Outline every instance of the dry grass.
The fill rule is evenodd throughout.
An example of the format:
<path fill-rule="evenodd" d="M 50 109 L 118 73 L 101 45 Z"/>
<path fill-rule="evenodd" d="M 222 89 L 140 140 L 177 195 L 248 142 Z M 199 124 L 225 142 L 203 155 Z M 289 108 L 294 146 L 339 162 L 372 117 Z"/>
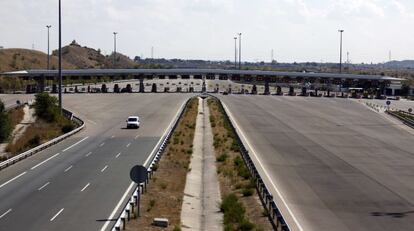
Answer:
<path fill-rule="evenodd" d="M 7 147 L 6 146 L 6 151 L 13 155 L 18 154 L 35 147 L 50 140 L 59 136 L 63 134 L 62 129 L 63 125 L 69 121 L 62 121 L 58 123 L 48 123 L 42 120 L 37 120 L 35 123 L 29 126 L 21 137 L 14 143 L 9 143 Z"/>
<path fill-rule="evenodd" d="M 132 220 L 127 225 L 127 230 L 174 230 L 175 227 L 180 227 L 181 222 L 180 220 L 181 210 L 187 173 L 190 171 L 189 167 L 192 151 L 196 119 L 198 110 L 198 98 L 192 98 L 183 117 L 170 140 L 165 153 L 158 164 L 158 168 L 147 189 L 147 193 L 143 195 L 141 202 L 141 218 Z M 161 217 L 169 219 L 170 225 L 168 228 L 160 228 L 151 225 L 154 217 Z"/>
<path fill-rule="evenodd" d="M 246 220 L 247 220 L 254 224 L 253 230 L 271 230 L 273 229 L 266 215 L 266 213 L 261 203 L 255 188 L 255 184 L 251 181 L 251 176 L 242 160 L 238 145 L 235 141 L 235 135 L 231 129 L 229 122 L 224 118 L 224 112 L 216 99 L 209 99 L 208 102 L 211 114 L 210 119 L 213 128 L 214 144 L 216 155 L 218 173 L 219 177 L 221 194 L 223 199 L 227 196 L 234 193 L 242 203 L 246 211 Z M 237 230 L 239 224 L 230 224 L 226 227 L 230 230 Z"/>
<path fill-rule="evenodd" d="M 11 110 L 8 112 L 11 124 L 12 124 L 12 128 L 14 129 L 16 125 L 20 123 L 23 119 L 24 115 L 23 106 L 21 106 L 16 108 L 15 108 Z"/>

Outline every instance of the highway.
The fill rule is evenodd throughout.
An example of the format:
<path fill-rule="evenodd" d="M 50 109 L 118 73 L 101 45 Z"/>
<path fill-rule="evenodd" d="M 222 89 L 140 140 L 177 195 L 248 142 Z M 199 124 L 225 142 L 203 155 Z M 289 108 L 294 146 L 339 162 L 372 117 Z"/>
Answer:
<path fill-rule="evenodd" d="M 227 107 L 251 150 L 250 154 L 258 165 L 262 166 L 261 174 L 293 230 L 347 230 L 351 231 L 384 230 L 412 230 L 414 222 L 414 135 L 399 123 L 387 119 L 385 114 L 378 114 L 356 101 L 344 99 L 265 96 L 220 95 L 219 97 Z"/>
<path fill-rule="evenodd" d="M 128 189 L 133 189 L 129 175 L 130 169 L 135 165 L 144 163 L 171 122 L 183 104 L 191 95 L 187 94 L 69 94 L 64 96 L 64 107 L 78 114 L 86 123 L 86 129 L 62 142 L 12 166 L 0 171 L 0 230 L 12 231 L 29 230 L 101 230 L 106 223 L 106 231 L 112 226 L 114 217 L 110 214 L 118 216 L 119 212 L 114 210 L 124 195 L 130 196 Z M 141 128 L 137 130 L 124 130 L 126 117 L 130 115 L 139 115 L 142 121 Z"/>

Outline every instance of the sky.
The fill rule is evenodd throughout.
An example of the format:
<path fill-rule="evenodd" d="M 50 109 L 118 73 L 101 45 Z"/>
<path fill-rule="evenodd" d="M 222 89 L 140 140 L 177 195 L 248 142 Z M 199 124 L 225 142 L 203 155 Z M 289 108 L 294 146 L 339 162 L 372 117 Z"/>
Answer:
<path fill-rule="evenodd" d="M 352 63 L 377 63 L 389 61 L 389 51 L 393 60 L 414 59 L 414 0 L 409 0 L 62 0 L 62 37 L 64 46 L 74 39 L 83 46 L 101 49 L 104 54 L 110 54 L 113 49 L 113 31 L 117 32 L 117 50 L 132 58 L 136 56 L 151 57 L 151 47 L 154 47 L 154 58 L 169 58 L 219 60 L 234 60 L 234 38 L 238 32 L 242 33 L 242 61 L 270 61 L 272 49 L 274 59 L 280 62 L 339 62 L 339 29 L 343 29 L 343 60 L 347 62 L 347 52 Z M 33 44 L 36 50 L 47 51 L 47 32 L 46 25 L 52 25 L 50 37 L 51 49 L 56 49 L 58 44 L 58 0 L 0 0 L 0 46 L 7 48 L 32 48 Z"/>

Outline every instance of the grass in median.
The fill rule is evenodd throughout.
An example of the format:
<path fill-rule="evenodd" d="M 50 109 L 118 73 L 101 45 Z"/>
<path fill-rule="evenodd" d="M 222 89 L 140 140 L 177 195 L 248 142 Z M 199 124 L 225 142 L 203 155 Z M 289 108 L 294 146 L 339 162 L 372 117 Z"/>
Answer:
<path fill-rule="evenodd" d="M 213 144 L 216 152 L 217 169 L 219 177 L 222 200 L 220 208 L 224 215 L 224 230 L 271 230 L 273 229 L 267 217 L 267 213 L 264 209 L 257 194 L 254 181 L 252 180 L 251 175 L 242 158 L 236 138 L 229 121 L 225 117 L 224 111 L 219 102 L 215 99 L 209 98 L 207 102 L 210 109 L 210 121 L 212 125 L 214 138 Z"/>
<path fill-rule="evenodd" d="M 192 153 L 196 119 L 198 111 L 198 99 L 194 98 L 190 100 L 183 116 L 173 134 L 168 144 L 165 152 L 159 163 L 157 164 L 156 171 L 153 178 L 148 186 L 147 191 L 142 197 L 141 206 L 141 218 L 132 220 L 127 225 L 127 230 L 160 230 L 162 228 L 151 226 L 153 219 L 157 217 L 168 218 L 170 223 L 170 227 L 161 230 L 180 230 L 181 221 L 180 220 L 181 210 L 187 173 L 190 171 L 189 166 Z"/>

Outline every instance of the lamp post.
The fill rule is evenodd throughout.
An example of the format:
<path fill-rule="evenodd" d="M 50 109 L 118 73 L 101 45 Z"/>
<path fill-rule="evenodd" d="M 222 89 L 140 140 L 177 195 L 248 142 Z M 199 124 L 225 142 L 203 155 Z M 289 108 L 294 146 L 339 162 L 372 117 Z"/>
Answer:
<path fill-rule="evenodd" d="M 339 70 L 340 75 L 342 72 L 342 37 L 344 30 L 338 30 L 339 33 L 340 31 L 340 55 Z"/>
<path fill-rule="evenodd" d="M 51 69 L 50 68 L 50 42 L 49 37 L 50 39 L 49 33 L 50 31 L 49 30 L 51 27 L 51 25 L 46 25 L 47 29 L 47 70 Z"/>
<path fill-rule="evenodd" d="M 241 37 L 242 33 L 238 33 L 239 37 L 239 69 L 241 69 Z"/>
<path fill-rule="evenodd" d="M 116 36 L 118 33 L 117 32 L 113 32 L 114 38 L 114 52 L 113 56 L 114 54 L 113 61 L 113 66 L 115 69 L 116 59 Z"/>
<path fill-rule="evenodd" d="M 59 87 L 59 107 L 61 114 L 62 112 L 62 54 L 61 37 L 62 37 L 61 30 L 61 0 L 59 0 L 59 46 L 58 44 L 59 50 L 59 56 L 58 69 Z"/>
<path fill-rule="evenodd" d="M 235 69 L 237 69 L 237 37 L 234 37 L 235 52 L 235 56 L 234 63 Z"/>

